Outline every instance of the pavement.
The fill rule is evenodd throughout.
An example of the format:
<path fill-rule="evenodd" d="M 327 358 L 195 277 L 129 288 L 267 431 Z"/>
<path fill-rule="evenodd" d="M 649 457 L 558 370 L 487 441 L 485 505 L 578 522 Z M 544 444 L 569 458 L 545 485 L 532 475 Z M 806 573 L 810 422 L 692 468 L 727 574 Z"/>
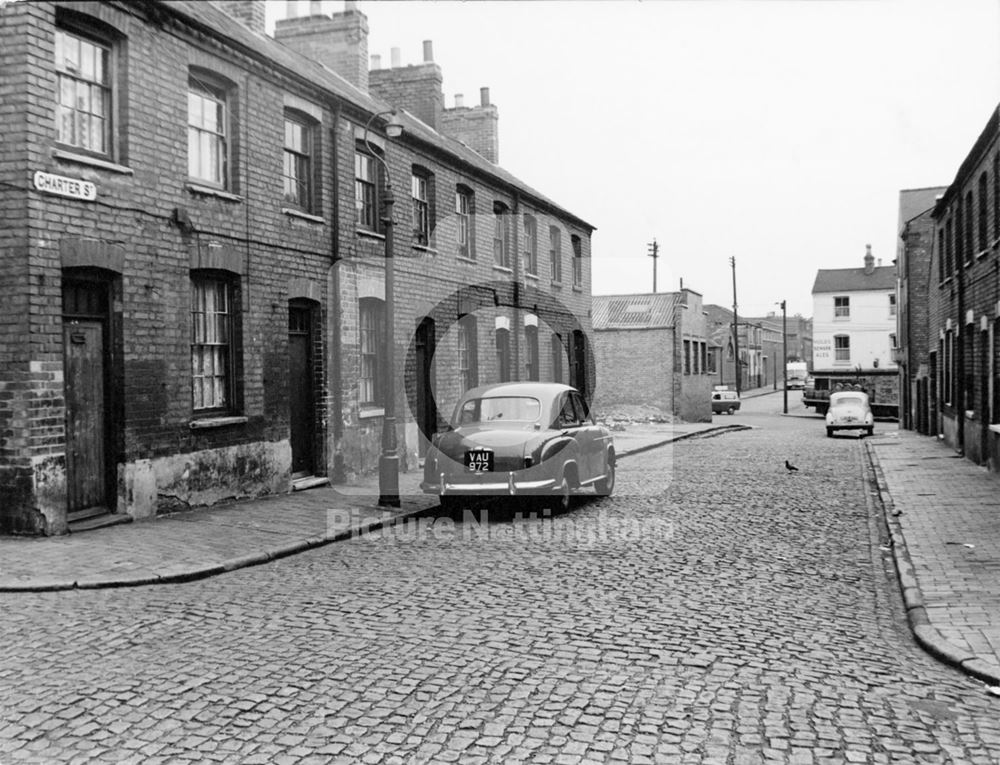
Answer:
<path fill-rule="evenodd" d="M 883 505 L 910 626 L 918 642 L 934 656 L 994 686 L 1000 686 L 1000 477 L 965 459 L 938 439 L 899 429 L 885 431 L 863 441 L 874 471 L 877 490 Z"/>
<path fill-rule="evenodd" d="M 420 492 L 421 471 L 414 470 L 399 475 L 401 508 L 378 507 L 377 476 L 358 483 L 329 486 L 248 500 L 228 502 L 139 522 L 104 527 L 55 537 L 0 537 L 0 592 L 28 592 L 137 586 L 192 581 L 267 562 L 387 527 L 438 505 L 436 498 Z M 614 434 L 619 459 L 708 431 L 717 432 L 748 427 L 717 420 L 713 423 L 631 424 Z"/>

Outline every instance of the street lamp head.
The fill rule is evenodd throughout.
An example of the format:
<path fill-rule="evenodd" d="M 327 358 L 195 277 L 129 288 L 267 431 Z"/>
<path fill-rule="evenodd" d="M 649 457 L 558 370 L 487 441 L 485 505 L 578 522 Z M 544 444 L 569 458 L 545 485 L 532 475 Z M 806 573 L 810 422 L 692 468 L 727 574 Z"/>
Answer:
<path fill-rule="evenodd" d="M 395 110 L 390 112 L 385 128 L 387 136 L 393 139 L 399 138 L 402 134 L 404 129 L 404 125 L 400 119 L 397 111 Z"/>

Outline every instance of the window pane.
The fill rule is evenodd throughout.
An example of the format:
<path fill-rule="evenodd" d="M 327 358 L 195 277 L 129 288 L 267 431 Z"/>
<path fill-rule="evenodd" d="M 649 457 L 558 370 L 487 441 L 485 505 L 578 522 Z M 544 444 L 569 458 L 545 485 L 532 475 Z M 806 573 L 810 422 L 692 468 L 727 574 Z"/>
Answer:
<path fill-rule="evenodd" d="M 94 80 L 95 66 L 94 60 L 95 56 L 95 50 L 93 45 L 84 41 L 80 41 L 80 73 L 82 77 L 88 80 Z"/>

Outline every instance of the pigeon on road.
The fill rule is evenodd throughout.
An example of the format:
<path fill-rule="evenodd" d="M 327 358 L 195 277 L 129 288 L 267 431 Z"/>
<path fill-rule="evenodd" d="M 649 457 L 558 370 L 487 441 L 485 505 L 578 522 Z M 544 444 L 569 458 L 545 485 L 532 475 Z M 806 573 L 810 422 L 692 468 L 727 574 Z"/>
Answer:
<path fill-rule="evenodd" d="M 798 471 L 798 468 L 790 463 L 787 459 L 785 462 L 785 466 L 787 470 L 789 473 Z"/>

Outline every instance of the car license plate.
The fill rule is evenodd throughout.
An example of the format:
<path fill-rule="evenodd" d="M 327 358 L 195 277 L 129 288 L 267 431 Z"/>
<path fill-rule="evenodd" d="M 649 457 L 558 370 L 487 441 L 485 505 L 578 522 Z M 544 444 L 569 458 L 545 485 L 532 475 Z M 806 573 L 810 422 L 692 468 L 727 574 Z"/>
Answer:
<path fill-rule="evenodd" d="M 468 471 L 477 473 L 490 472 L 494 471 L 494 452 L 486 450 L 470 450 L 465 452 L 465 466 Z"/>

